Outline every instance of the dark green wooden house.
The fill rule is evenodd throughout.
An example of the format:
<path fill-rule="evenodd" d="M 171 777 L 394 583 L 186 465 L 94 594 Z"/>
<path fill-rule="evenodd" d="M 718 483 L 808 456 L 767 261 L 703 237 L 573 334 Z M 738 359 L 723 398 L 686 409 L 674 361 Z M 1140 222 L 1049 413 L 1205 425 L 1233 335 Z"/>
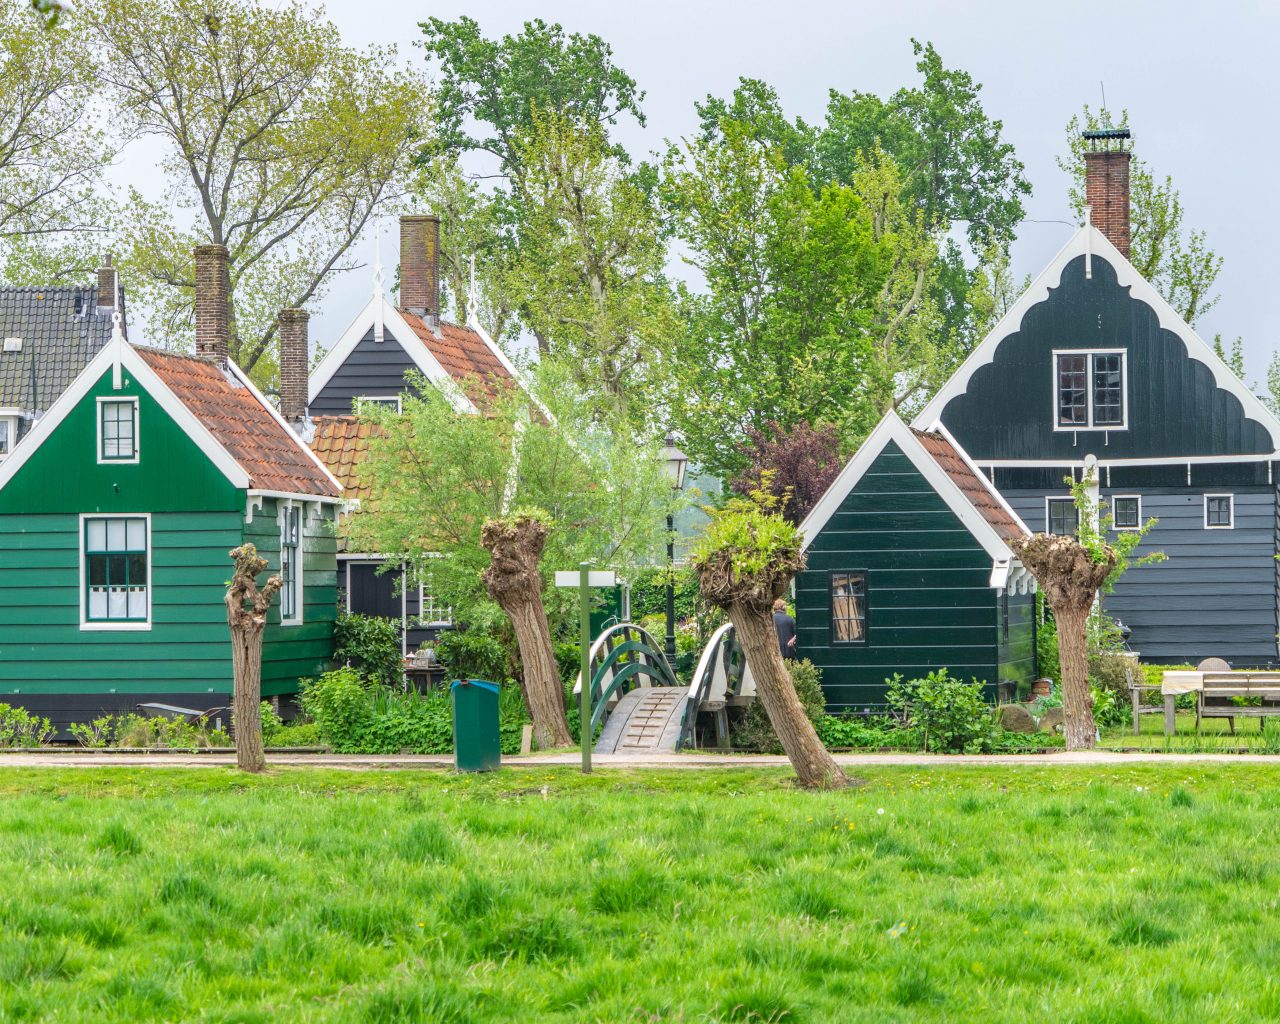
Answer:
<path fill-rule="evenodd" d="M 0 466 L 0 702 L 27 707 L 63 723 L 156 701 L 200 710 L 229 704 L 232 681 L 231 649 L 223 599 L 231 565 L 228 550 L 251 540 L 286 583 L 270 613 L 264 641 L 262 692 L 268 697 L 296 693 L 299 678 L 321 672 L 331 656 L 336 603 L 336 561 L 333 523 L 341 488 L 301 440 L 221 349 L 193 357 L 131 346 L 118 330 Z"/>
<path fill-rule="evenodd" d="M 1008 696 L 1028 688 L 1034 674 L 1034 581 L 1010 549 L 1009 542 L 1029 530 L 945 430 L 913 431 L 892 411 L 883 419 L 800 526 L 809 565 L 796 579 L 798 653 L 821 667 L 828 705 L 834 711 L 862 711 L 884 704 L 886 680 L 897 673 L 910 680 L 944 667 L 955 677 L 987 683 L 992 696 Z"/>

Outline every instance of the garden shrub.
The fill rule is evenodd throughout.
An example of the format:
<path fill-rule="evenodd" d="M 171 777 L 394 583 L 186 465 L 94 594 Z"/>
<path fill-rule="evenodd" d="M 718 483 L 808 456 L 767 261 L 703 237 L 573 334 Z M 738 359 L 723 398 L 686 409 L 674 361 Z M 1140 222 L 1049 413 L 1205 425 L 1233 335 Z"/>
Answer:
<path fill-rule="evenodd" d="M 260 707 L 260 714 L 261 728 L 264 745 L 273 745 L 275 736 L 285 728 L 284 723 L 273 707 L 270 701 L 262 701 Z"/>
<path fill-rule="evenodd" d="M 0 748 L 17 748 L 36 747 L 46 744 L 53 736 L 55 731 L 49 719 L 30 714 L 26 709 L 0 703 Z"/>
<path fill-rule="evenodd" d="M 888 680 L 887 702 L 904 727 L 920 729 L 924 750 L 950 752 L 980 752 L 990 747 L 995 730 L 990 707 L 983 696 L 983 684 L 976 681 L 967 684 L 950 677 L 946 669 L 941 669 L 922 678 L 904 682 L 898 673 Z"/>
<path fill-rule="evenodd" d="M 372 683 L 399 688 L 404 686 L 401 626 L 397 620 L 381 617 L 340 613 L 335 624 L 335 658 L 338 662 L 355 668 Z"/>
<path fill-rule="evenodd" d="M 825 715 L 821 721 L 815 724 L 819 737 L 827 748 L 894 749 L 914 749 L 918 742 L 916 731 L 895 728 L 892 722 L 860 715 Z"/>
<path fill-rule="evenodd" d="M 738 717 L 733 727 L 732 742 L 735 747 L 769 753 L 782 753 L 782 746 L 770 722 L 761 700 L 757 699 L 749 704 L 743 714 Z M 822 724 L 827 718 L 825 696 L 821 687 L 821 670 L 807 659 L 786 662 L 796 692 L 808 718 L 822 738 Z"/>
<path fill-rule="evenodd" d="M 445 670 L 447 680 L 470 679 L 500 682 L 507 677 L 507 649 L 495 635 L 484 630 L 473 627 L 462 630 L 452 630 L 442 633 L 435 642 L 436 655 Z"/>
<path fill-rule="evenodd" d="M 445 689 L 422 694 L 367 686 L 354 669 L 344 668 L 327 673 L 315 680 L 304 680 L 301 701 L 304 712 L 314 721 L 316 738 L 336 752 L 350 754 L 391 754 L 403 752 L 423 754 L 450 754 L 453 745 L 451 697 Z M 510 754 L 519 752 L 521 728 L 528 718 L 518 691 L 513 686 L 514 696 L 500 695 L 499 726 L 502 753 Z"/>
<path fill-rule="evenodd" d="M 1132 713 L 1130 699 L 1127 694 L 1110 688 L 1094 687 L 1091 690 L 1093 701 L 1093 715 L 1096 726 L 1103 728 L 1124 725 L 1131 723 Z"/>
<path fill-rule="evenodd" d="M 1110 691 L 1128 698 L 1128 672 L 1132 671 L 1135 676 L 1135 682 L 1142 683 L 1136 663 L 1133 659 L 1124 655 L 1110 652 L 1091 652 L 1088 656 L 1088 675 L 1092 688 Z"/>

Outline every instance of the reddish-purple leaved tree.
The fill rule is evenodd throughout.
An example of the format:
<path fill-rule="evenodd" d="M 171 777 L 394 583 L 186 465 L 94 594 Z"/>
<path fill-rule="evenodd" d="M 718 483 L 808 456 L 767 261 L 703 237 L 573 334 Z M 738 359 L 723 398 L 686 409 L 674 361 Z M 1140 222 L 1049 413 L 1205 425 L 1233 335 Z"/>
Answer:
<path fill-rule="evenodd" d="M 783 501 L 782 515 L 793 524 L 799 525 L 840 471 L 842 464 L 837 429 L 831 426 L 813 427 L 806 421 L 789 426 L 769 420 L 762 429 L 750 427 L 747 440 L 742 449 L 750 461 L 749 466 L 730 481 L 730 488 L 739 494 L 748 495 L 754 490 L 763 490 Z"/>

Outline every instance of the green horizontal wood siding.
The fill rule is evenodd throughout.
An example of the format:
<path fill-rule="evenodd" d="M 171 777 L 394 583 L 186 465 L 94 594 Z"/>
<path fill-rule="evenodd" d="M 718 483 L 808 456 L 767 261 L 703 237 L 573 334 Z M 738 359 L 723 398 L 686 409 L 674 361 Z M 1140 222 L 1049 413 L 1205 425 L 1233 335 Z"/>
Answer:
<path fill-rule="evenodd" d="M 319 515 L 313 515 L 309 506 L 303 516 L 303 616 L 300 625 L 282 625 L 280 598 L 274 600 L 264 635 L 263 658 L 263 690 L 265 696 L 296 693 L 300 678 L 313 677 L 327 670 L 333 657 L 333 632 L 337 611 L 337 549 L 332 506 L 323 506 Z M 245 541 L 254 543 L 268 563 L 268 569 L 262 580 L 280 571 L 281 502 L 268 498 L 245 527 Z"/>
<path fill-rule="evenodd" d="M 998 591 L 989 586 L 992 560 L 897 446 L 891 443 L 870 467 L 808 549 L 808 568 L 796 578 L 796 600 L 799 653 L 821 667 L 829 708 L 839 711 L 882 705 L 886 680 L 897 672 L 910 679 L 944 667 L 957 676 L 994 684 L 1001 681 L 1019 682 L 1030 673 L 1025 656 L 1033 652 L 1031 615 L 1023 614 L 1024 598 L 1011 616 L 1009 643 L 1002 641 Z M 830 573 L 857 570 L 867 572 L 867 644 L 834 644 L 831 639 Z"/>
<path fill-rule="evenodd" d="M 230 644 L 223 602 L 229 566 L 227 552 L 242 541 L 243 511 L 214 513 L 161 512 L 152 514 L 151 547 L 152 629 L 145 631 L 85 631 L 80 629 L 80 521 L 78 513 L 0 516 L 4 536 L 22 541 L 0 551 L 0 597 L 5 602 L 0 627 L 0 695 L 18 693 L 231 693 Z M 147 508 L 132 507 L 113 511 L 148 512 Z"/>

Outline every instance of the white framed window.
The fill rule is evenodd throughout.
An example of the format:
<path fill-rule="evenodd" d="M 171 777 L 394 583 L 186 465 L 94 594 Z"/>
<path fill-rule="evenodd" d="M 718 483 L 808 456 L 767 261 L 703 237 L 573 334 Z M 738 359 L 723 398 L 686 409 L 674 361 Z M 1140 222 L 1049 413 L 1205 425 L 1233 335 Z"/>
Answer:
<path fill-rule="evenodd" d="M 280 549 L 282 586 L 280 591 L 281 625 L 297 625 L 303 622 L 303 510 L 301 506 L 286 502 L 280 515 L 281 533 Z"/>
<path fill-rule="evenodd" d="M 1045 529 L 1048 534 L 1055 535 L 1075 535 L 1078 527 L 1078 515 L 1074 500 L 1070 497 L 1046 497 Z"/>
<path fill-rule="evenodd" d="M 1079 350 L 1053 350 L 1053 385 L 1055 409 L 1055 430 L 1080 430 L 1085 429 L 1120 430 L 1127 429 L 1127 351 L 1083 349 Z"/>
<path fill-rule="evenodd" d="M 149 514 L 127 515 L 98 515 L 82 514 L 80 518 L 81 588 L 81 630 L 146 630 L 151 628 L 151 523 Z"/>
<path fill-rule="evenodd" d="M 452 607 L 438 602 L 433 592 L 433 576 L 429 573 L 425 580 L 419 583 L 418 589 L 419 599 L 419 611 L 418 620 L 420 625 L 427 626 L 444 626 L 453 624 Z"/>
<path fill-rule="evenodd" d="M 367 409 L 387 409 L 398 413 L 402 413 L 402 398 L 398 395 L 392 396 L 359 396 L 354 399 L 354 410 L 357 415 L 361 414 Z"/>
<path fill-rule="evenodd" d="M 1141 497 L 1137 495 L 1116 495 L 1109 498 L 1111 515 L 1114 529 L 1119 530 L 1136 530 L 1141 528 Z"/>
<path fill-rule="evenodd" d="M 1234 494 L 1205 494 L 1204 499 L 1204 528 L 1209 529 L 1232 529 L 1234 525 Z"/>
<path fill-rule="evenodd" d="M 138 398 L 99 397 L 97 401 L 97 460 L 99 464 L 135 464 L 139 462 Z"/>
<path fill-rule="evenodd" d="M 0 459 L 7 457 L 12 451 L 14 446 L 17 442 L 19 419 L 17 415 L 0 414 Z"/>

